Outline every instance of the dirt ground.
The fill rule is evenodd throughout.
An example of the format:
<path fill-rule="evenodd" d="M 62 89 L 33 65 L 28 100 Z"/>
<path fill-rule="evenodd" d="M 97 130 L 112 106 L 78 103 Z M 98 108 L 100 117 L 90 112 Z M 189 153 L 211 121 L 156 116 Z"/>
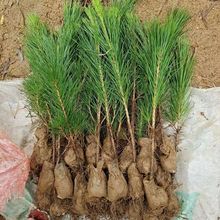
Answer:
<path fill-rule="evenodd" d="M 190 38 L 192 47 L 195 49 L 196 61 L 195 76 L 193 82 L 193 86 L 200 87 L 209 87 L 220 86 L 220 20 L 220 0 L 139 0 L 136 7 L 136 10 L 139 16 L 144 20 L 151 19 L 155 17 L 163 17 L 166 13 L 166 12 L 175 7 L 184 7 L 189 11 L 192 17 L 188 27 L 188 31 Z M 40 15 L 42 19 L 55 26 L 59 25 L 62 21 L 62 8 L 64 0 L 0 0 L 0 79 L 23 77 L 28 74 L 29 70 L 27 63 L 24 58 L 22 50 L 22 42 L 26 16 L 30 13 L 34 12 Z"/>

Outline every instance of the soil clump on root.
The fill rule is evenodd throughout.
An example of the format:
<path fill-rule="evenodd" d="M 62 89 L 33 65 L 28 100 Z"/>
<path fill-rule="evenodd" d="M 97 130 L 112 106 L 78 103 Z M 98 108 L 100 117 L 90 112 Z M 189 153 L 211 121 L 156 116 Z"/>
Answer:
<path fill-rule="evenodd" d="M 102 216 L 107 216 L 113 219 L 120 219 L 127 216 L 130 220 L 141 219 L 168 219 L 178 213 L 179 209 L 179 202 L 174 192 L 174 184 L 172 176 L 173 174 L 173 169 L 169 169 L 170 172 L 161 165 L 161 159 L 159 154 L 154 160 L 154 178 L 150 179 L 149 175 L 150 169 L 149 164 L 146 160 L 150 151 L 147 149 L 152 141 L 148 138 L 143 138 L 139 140 L 140 152 L 137 157 L 137 162 L 132 162 L 131 157 L 125 157 L 126 154 L 132 154 L 129 145 L 124 146 L 124 151 L 118 155 L 118 161 L 113 159 L 113 157 L 106 157 L 107 154 L 101 153 L 98 163 L 94 160 L 88 160 L 88 146 L 92 144 L 95 148 L 95 142 L 85 142 L 85 146 L 80 147 L 84 149 L 85 159 L 80 169 L 76 170 L 74 165 L 77 160 L 74 152 L 71 147 L 61 156 L 61 163 L 53 164 L 52 159 L 52 155 L 49 161 L 44 161 L 39 177 L 37 193 L 37 204 L 41 209 L 49 212 L 53 216 L 59 217 L 66 213 L 71 213 L 75 216 L 86 215 L 92 219 L 97 219 Z M 111 146 L 108 138 L 103 140 L 103 146 L 102 150 L 106 153 L 106 146 Z M 37 142 L 35 147 L 38 149 L 39 142 Z M 101 159 L 103 155 L 108 160 Z M 171 216 L 163 218 L 160 216 Z M 165 155 L 164 150 L 161 155 Z M 70 162 L 73 158 L 74 163 Z M 166 148 L 170 149 L 170 145 Z M 42 164 L 35 164 L 40 166 Z"/>

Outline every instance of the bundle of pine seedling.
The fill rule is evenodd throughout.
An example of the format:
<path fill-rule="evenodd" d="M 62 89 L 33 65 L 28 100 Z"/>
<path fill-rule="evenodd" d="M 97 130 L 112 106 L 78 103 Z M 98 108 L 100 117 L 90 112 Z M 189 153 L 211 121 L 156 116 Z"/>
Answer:
<path fill-rule="evenodd" d="M 173 179 L 176 169 L 176 142 L 175 136 L 167 136 L 162 127 L 163 120 L 168 120 L 177 130 L 189 110 L 189 88 L 192 75 L 193 57 L 190 48 L 183 30 L 189 18 L 188 14 L 182 10 L 173 10 L 162 23 L 157 20 L 146 24 L 141 23 L 138 17 L 133 13 L 134 2 L 130 0 L 113 0 L 107 5 L 103 6 L 99 0 L 93 0 L 91 4 L 85 8 L 81 7 L 77 2 L 65 7 L 63 24 L 58 31 L 51 30 L 34 15 L 29 16 L 26 37 L 26 55 L 29 61 L 32 73 L 24 82 L 24 87 L 31 109 L 41 121 L 41 125 L 36 132 L 37 141 L 31 163 L 32 168 L 39 177 L 37 195 L 37 200 L 39 208 L 49 211 L 51 216 L 60 216 L 68 212 L 76 216 L 84 215 L 97 219 L 101 216 L 107 216 L 114 219 L 126 217 L 130 219 L 170 219 L 178 213 L 179 207 L 178 200 L 174 192 L 175 184 Z"/>

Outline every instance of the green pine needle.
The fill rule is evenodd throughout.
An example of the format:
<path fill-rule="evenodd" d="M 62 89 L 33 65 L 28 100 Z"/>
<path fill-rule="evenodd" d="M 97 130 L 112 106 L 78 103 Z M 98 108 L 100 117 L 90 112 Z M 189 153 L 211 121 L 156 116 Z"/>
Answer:
<path fill-rule="evenodd" d="M 171 122 L 174 123 L 181 123 L 185 118 L 185 117 L 189 111 L 189 105 L 190 85 L 193 71 L 194 63 L 194 58 L 190 48 L 189 44 L 186 39 L 183 39 L 181 37 L 177 43 L 177 46 L 175 52 L 175 59 L 174 63 L 172 76 L 170 82 L 170 95 L 169 93 L 170 98 L 168 104 L 168 108 L 166 112 L 167 119 Z"/>
<path fill-rule="evenodd" d="M 142 98 L 140 104 L 139 103 L 140 114 L 145 114 L 141 116 L 141 120 L 151 120 L 153 130 L 155 128 L 156 116 L 156 109 L 163 103 L 166 98 L 167 93 L 169 86 L 169 80 L 171 76 L 172 71 L 171 64 L 174 58 L 173 55 L 173 50 L 179 37 L 183 34 L 183 30 L 189 18 L 188 14 L 182 10 L 174 10 L 167 18 L 164 24 L 162 24 L 158 21 L 154 21 L 147 26 L 138 28 L 138 32 L 137 36 L 140 44 L 138 53 L 137 54 L 138 61 L 142 71 L 139 82 L 140 93 Z M 149 121 L 145 121 L 140 123 L 141 124 L 149 123 Z M 150 105 L 150 108 L 146 107 Z M 149 119 L 149 114 L 151 116 Z"/>
<path fill-rule="evenodd" d="M 79 101 L 79 96 L 82 86 L 83 78 L 81 66 L 78 60 L 78 33 L 81 23 L 80 25 L 81 7 L 76 3 L 71 6 L 66 6 L 64 12 L 64 24 L 56 34 L 52 32 L 41 22 L 37 16 L 33 15 L 28 18 L 26 37 L 26 55 L 29 61 L 33 73 L 24 81 L 24 88 L 28 98 L 31 108 L 49 127 L 54 134 L 61 134 L 65 135 L 70 134 L 77 134 L 86 128 L 87 124 L 87 117 L 82 110 Z"/>

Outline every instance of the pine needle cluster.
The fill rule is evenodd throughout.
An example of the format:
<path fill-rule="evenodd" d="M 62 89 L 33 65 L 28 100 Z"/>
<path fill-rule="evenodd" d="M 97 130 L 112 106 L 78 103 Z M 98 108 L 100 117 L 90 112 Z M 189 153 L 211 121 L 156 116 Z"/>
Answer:
<path fill-rule="evenodd" d="M 29 16 L 26 34 L 26 55 L 29 61 L 32 73 L 24 82 L 24 86 L 32 111 L 36 113 L 54 134 L 63 135 L 85 133 L 92 133 L 96 135 L 98 142 L 100 142 L 100 132 L 105 133 L 110 139 L 115 155 L 117 150 L 117 138 L 122 128 L 126 128 L 128 140 L 133 150 L 133 159 L 136 160 L 136 138 L 150 135 L 148 132 L 150 127 L 153 140 L 158 109 L 171 123 L 181 122 L 189 110 L 189 102 L 190 84 L 194 61 L 190 46 L 184 33 L 184 29 L 189 18 L 188 12 L 178 9 L 171 12 L 163 23 L 157 20 L 147 23 L 142 23 L 134 13 L 134 0 L 113 0 L 107 5 L 103 6 L 100 0 L 93 0 L 91 4 L 85 8 L 81 7 L 77 2 L 65 7 L 63 24 L 58 31 L 53 31 L 40 21 L 39 17 L 35 15 Z"/>
<path fill-rule="evenodd" d="M 39 17 L 35 15 L 31 15 L 28 19 L 25 42 L 26 46 L 26 53 L 32 72 L 32 74 L 24 81 L 24 89 L 30 104 L 31 110 L 36 113 L 54 134 L 62 135 L 73 134 L 77 134 L 84 131 L 85 127 L 87 124 L 87 116 L 81 107 L 79 94 L 81 92 L 85 75 L 82 71 L 82 67 L 79 58 L 79 34 L 81 23 L 82 8 L 75 2 L 73 7 L 70 5 L 65 7 L 64 14 L 64 25 L 56 32 L 51 30 L 44 24 L 40 21 Z"/>

